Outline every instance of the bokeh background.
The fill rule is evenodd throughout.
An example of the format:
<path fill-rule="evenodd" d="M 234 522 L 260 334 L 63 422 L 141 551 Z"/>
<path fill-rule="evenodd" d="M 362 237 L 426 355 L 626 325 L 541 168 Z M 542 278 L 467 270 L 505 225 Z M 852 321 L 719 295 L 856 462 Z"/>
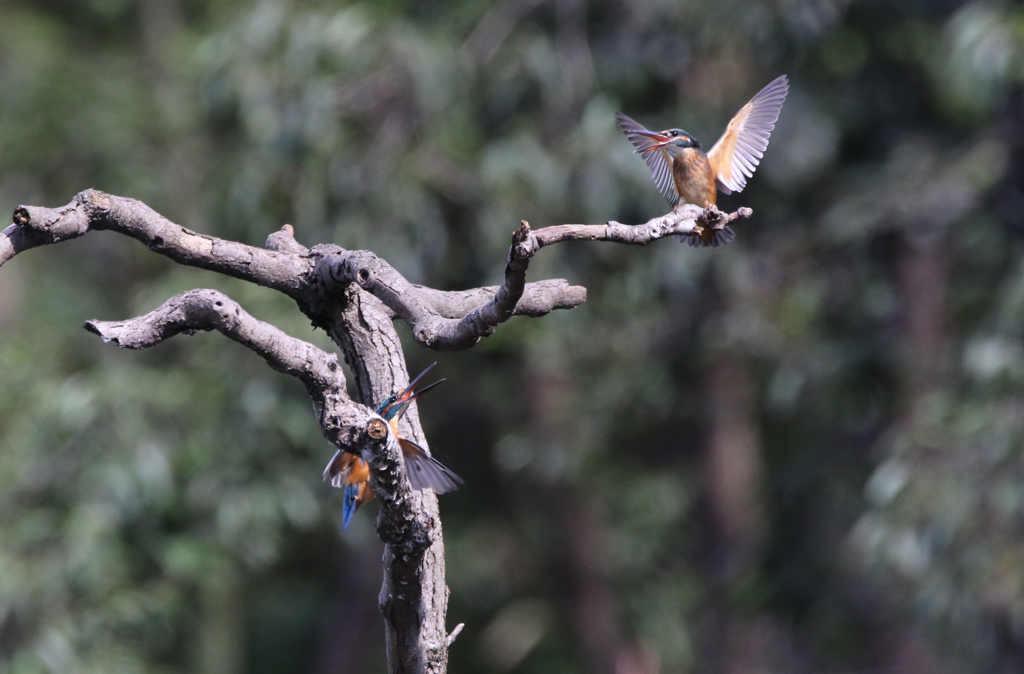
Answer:
<path fill-rule="evenodd" d="M 793 85 L 763 164 L 743 194 L 722 198 L 722 206 L 755 209 L 727 248 L 699 251 L 667 240 L 645 248 L 578 243 L 543 250 L 530 268 L 531 280 L 560 276 L 589 288 L 585 306 L 539 319 L 515 319 L 468 352 L 435 354 L 406 342 L 411 371 L 433 362 L 449 382 L 420 405 L 433 450 L 467 485 L 441 499 L 450 589 L 449 624 L 467 623 L 451 652 L 452 672 L 667 673 L 1009 673 L 1024 667 L 1024 9 L 1008 2 L 911 0 L 498 0 L 334 2 L 311 0 L 5 0 L 0 7 L 0 213 L 22 204 L 57 206 L 89 187 L 138 198 L 187 227 L 257 245 L 287 221 L 305 245 L 327 242 L 376 250 L 412 281 L 451 290 L 499 282 L 512 229 L 524 218 L 536 227 L 569 222 L 642 222 L 666 210 L 644 166 L 613 122 L 620 109 L 653 128 L 682 126 L 710 146 L 733 113 L 772 78 L 787 72 Z M 372 673 L 385 671 L 382 623 L 376 608 L 381 556 L 372 503 L 340 534 L 341 497 L 319 480 L 329 456 L 302 387 L 219 335 L 184 336 L 146 353 L 118 351 L 80 329 L 83 320 L 134 316 L 191 287 L 217 287 L 293 335 L 330 347 L 284 296 L 158 259 L 134 241 L 101 232 L 70 243 L 30 251 L 0 268 L 0 672 Z"/>

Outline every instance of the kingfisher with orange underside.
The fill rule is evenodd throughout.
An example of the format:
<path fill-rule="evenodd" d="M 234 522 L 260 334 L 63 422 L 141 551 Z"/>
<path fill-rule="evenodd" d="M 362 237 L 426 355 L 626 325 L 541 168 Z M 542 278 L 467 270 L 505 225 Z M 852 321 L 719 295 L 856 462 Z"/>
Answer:
<path fill-rule="evenodd" d="M 705 155 L 701 145 L 690 133 L 678 128 L 653 133 L 621 112 L 615 113 L 619 126 L 636 148 L 636 152 L 643 155 L 658 188 L 669 204 L 676 208 L 684 204 L 693 204 L 706 209 L 716 205 L 718 191 L 728 194 L 741 191 L 758 166 L 789 90 L 788 78 L 783 74 L 766 86 L 733 117 L 723 135 Z M 714 229 L 697 224 L 693 236 L 688 237 L 691 246 L 716 247 L 730 242 L 736 237 L 731 228 Z"/>
<path fill-rule="evenodd" d="M 399 443 L 405 463 L 406 471 L 411 487 L 417 491 L 430 487 L 439 495 L 454 490 L 464 481 L 430 455 L 418 444 L 400 435 L 399 422 L 413 401 L 426 392 L 443 383 L 442 379 L 416 391 L 417 384 L 436 363 L 433 363 L 417 376 L 407 388 L 391 395 L 377 407 L 374 413 L 387 422 L 388 427 Z M 373 494 L 369 482 L 369 467 L 366 461 L 357 455 L 338 450 L 324 470 L 323 478 L 335 487 L 344 489 L 342 530 L 346 529 L 359 506 L 372 498 Z"/>

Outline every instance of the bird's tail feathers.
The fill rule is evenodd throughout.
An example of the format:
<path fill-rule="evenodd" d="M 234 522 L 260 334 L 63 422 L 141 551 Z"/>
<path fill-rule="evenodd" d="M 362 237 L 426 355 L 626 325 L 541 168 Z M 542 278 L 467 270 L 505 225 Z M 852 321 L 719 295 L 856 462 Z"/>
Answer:
<path fill-rule="evenodd" d="M 358 507 L 359 503 L 358 499 L 360 486 L 359 484 L 350 484 L 345 487 L 343 506 L 343 516 L 342 531 L 346 530 L 350 523 Z"/>

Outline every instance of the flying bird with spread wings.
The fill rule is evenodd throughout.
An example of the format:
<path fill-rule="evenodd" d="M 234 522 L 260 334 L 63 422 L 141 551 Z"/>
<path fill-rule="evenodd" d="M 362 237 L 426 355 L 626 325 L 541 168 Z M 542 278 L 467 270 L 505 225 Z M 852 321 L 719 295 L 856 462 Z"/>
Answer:
<path fill-rule="evenodd" d="M 674 208 L 687 203 L 706 208 L 716 205 L 718 191 L 728 194 L 741 191 L 758 166 L 789 90 L 787 75 L 782 75 L 766 86 L 733 117 L 723 135 L 705 155 L 698 140 L 684 130 L 675 128 L 653 133 L 620 111 L 616 113 L 619 126 L 644 158 L 661 193 Z M 729 226 L 718 230 L 698 226 L 693 237 L 688 237 L 691 246 L 714 247 L 730 243 L 736 236 Z"/>

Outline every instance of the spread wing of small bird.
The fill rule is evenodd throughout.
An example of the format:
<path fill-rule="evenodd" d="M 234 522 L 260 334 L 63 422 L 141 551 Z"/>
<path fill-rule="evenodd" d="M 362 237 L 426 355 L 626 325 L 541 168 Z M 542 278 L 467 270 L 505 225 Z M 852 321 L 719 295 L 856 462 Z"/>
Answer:
<path fill-rule="evenodd" d="M 463 480 L 434 458 L 426 453 L 424 449 L 414 442 L 405 438 L 399 437 L 398 439 L 406 461 L 407 474 L 411 487 L 416 490 L 421 490 L 428 487 L 434 490 L 436 494 L 441 494 L 456 490 Z"/>
<path fill-rule="evenodd" d="M 787 75 L 782 75 L 767 85 L 733 117 L 722 136 L 707 154 L 719 190 L 726 194 L 742 191 L 748 178 L 752 177 L 768 145 L 770 135 L 778 118 L 789 89 Z"/>
<path fill-rule="evenodd" d="M 691 182 L 704 180 L 699 170 L 694 172 L 692 166 L 699 166 L 700 161 L 688 168 L 684 159 L 682 174 L 675 175 L 673 169 L 679 169 L 680 156 L 672 154 L 668 149 L 673 146 L 695 148 L 700 155 L 700 145 L 688 134 L 680 129 L 652 132 L 621 112 L 615 113 L 619 126 L 645 161 L 659 190 L 671 206 L 676 207 L 684 198 L 679 189 L 695 188 L 712 190 L 709 198 L 699 200 L 714 204 L 714 187 L 726 194 L 741 191 L 758 166 L 789 90 L 788 78 L 783 74 L 764 88 L 733 117 L 722 136 L 706 155 L 706 164 L 710 169 L 708 180 L 714 179 L 714 186 L 709 182 L 707 187 Z"/>
<path fill-rule="evenodd" d="M 624 113 L 616 112 L 616 118 L 620 128 L 631 142 L 642 155 L 651 172 L 656 185 L 660 192 L 670 205 L 674 207 L 678 204 L 679 198 L 675 191 L 671 167 L 672 159 L 667 150 L 662 147 L 655 149 L 647 149 L 659 144 L 653 133 Z"/>
<path fill-rule="evenodd" d="M 390 429 L 398 441 L 403 454 L 410 484 L 416 491 L 429 487 L 439 494 L 455 490 L 462 480 L 430 455 L 416 443 L 401 436 L 399 430 L 399 421 L 416 398 L 446 381 L 442 379 L 416 391 L 415 387 L 436 363 L 429 366 L 404 389 L 391 395 L 378 406 L 375 413 L 387 421 Z M 347 527 L 358 507 L 374 496 L 369 483 L 369 466 L 363 459 L 353 454 L 338 450 L 324 470 L 323 478 L 335 487 L 344 489 L 343 514 L 343 530 Z"/>

